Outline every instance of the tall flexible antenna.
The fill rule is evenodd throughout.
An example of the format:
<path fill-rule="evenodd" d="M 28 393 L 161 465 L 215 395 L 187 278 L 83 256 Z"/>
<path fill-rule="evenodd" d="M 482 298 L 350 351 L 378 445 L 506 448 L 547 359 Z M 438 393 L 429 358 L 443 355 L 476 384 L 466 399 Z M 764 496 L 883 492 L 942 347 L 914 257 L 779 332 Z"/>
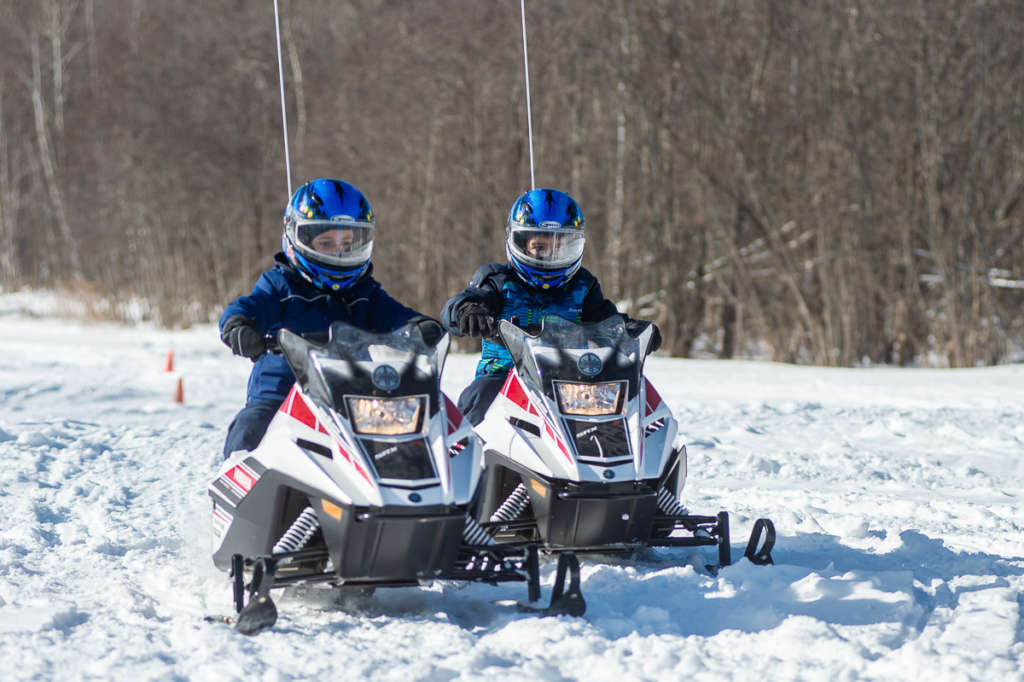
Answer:
<path fill-rule="evenodd" d="M 532 121 L 530 93 L 527 41 L 525 11 L 525 0 L 521 0 L 521 17 L 523 40 L 524 70 L 525 75 L 526 97 L 528 131 L 530 160 L 531 190 L 535 189 L 534 161 L 533 146 Z"/>
<path fill-rule="evenodd" d="M 291 180 L 287 120 L 286 111 L 282 56 L 280 23 L 279 19 L 278 0 L 274 0 L 274 7 L 278 63 L 282 116 L 286 173 L 288 192 L 287 196 L 290 198 L 292 194 L 292 184 Z"/>

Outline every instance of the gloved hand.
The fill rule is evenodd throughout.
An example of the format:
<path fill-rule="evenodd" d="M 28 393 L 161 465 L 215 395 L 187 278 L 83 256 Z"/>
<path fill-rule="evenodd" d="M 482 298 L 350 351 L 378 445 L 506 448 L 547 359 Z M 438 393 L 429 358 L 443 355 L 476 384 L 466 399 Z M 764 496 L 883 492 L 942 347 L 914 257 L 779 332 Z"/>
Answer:
<path fill-rule="evenodd" d="M 626 318 L 625 327 L 628 334 L 634 338 L 640 335 L 648 326 L 652 327 L 652 335 L 649 347 L 647 352 L 654 352 L 661 346 L 662 338 L 658 326 L 652 322 L 648 321 Z"/>
<path fill-rule="evenodd" d="M 441 339 L 445 333 L 441 324 L 436 320 L 429 317 L 424 316 L 413 320 L 418 328 L 425 344 L 430 347 L 434 347 Z"/>
<path fill-rule="evenodd" d="M 496 332 L 495 320 L 485 305 L 474 301 L 466 301 L 459 305 L 455 313 L 457 327 L 462 335 L 475 336 L 494 336 Z"/>
<path fill-rule="evenodd" d="M 235 355 L 244 356 L 254 361 L 266 352 L 266 342 L 263 334 L 257 327 L 254 321 L 242 315 L 235 315 L 228 318 L 225 322 L 221 332 L 221 339 L 229 347 Z"/>

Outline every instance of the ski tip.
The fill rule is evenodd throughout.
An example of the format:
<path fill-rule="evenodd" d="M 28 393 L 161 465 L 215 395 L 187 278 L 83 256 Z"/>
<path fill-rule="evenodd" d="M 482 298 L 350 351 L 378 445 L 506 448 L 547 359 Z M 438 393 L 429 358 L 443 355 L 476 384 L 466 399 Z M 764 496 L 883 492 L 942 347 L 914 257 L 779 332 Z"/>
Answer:
<path fill-rule="evenodd" d="M 256 596 L 239 614 L 234 628 L 242 634 L 250 636 L 255 635 L 273 626 L 277 618 L 277 610 L 272 600 L 268 597 Z"/>
<path fill-rule="evenodd" d="M 515 602 L 515 607 L 518 612 L 531 614 L 543 617 L 561 616 L 580 617 L 584 615 L 586 610 L 586 602 L 581 595 L 567 595 L 552 602 L 549 606 L 545 607 L 519 602 Z"/>

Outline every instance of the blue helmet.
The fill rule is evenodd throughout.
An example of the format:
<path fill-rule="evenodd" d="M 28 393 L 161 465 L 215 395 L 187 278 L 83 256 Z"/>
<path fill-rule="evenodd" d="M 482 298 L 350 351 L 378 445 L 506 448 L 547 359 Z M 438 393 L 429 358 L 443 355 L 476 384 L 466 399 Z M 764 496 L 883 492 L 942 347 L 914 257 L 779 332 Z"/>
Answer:
<path fill-rule="evenodd" d="M 297 189 L 285 209 L 282 245 L 287 258 L 303 277 L 319 288 L 329 291 L 339 291 L 355 283 L 369 268 L 375 232 L 374 215 L 369 203 L 359 189 L 347 182 L 330 178 L 320 178 L 308 182 Z"/>
<path fill-rule="evenodd" d="M 562 286 L 577 272 L 581 265 L 585 242 L 584 217 L 575 200 L 566 193 L 556 189 L 538 188 L 524 194 L 517 199 L 510 210 L 506 231 L 506 251 L 510 264 L 521 279 L 531 286 L 545 290 Z"/>

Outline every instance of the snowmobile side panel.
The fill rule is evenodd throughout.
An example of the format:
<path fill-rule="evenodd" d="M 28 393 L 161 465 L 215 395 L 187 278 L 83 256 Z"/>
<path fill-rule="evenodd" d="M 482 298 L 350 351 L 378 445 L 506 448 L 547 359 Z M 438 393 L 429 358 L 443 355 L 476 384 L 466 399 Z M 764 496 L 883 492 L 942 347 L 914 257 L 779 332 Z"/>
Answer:
<path fill-rule="evenodd" d="M 268 471 L 237 504 L 232 522 L 227 529 L 213 555 L 214 564 L 221 570 L 230 570 L 232 555 L 253 556 L 269 554 L 276 539 L 273 535 L 278 525 L 276 521 L 281 514 L 287 492 L 282 475 L 275 471 Z"/>
<path fill-rule="evenodd" d="M 270 554 L 274 545 L 298 514 L 307 505 L 307 498 L 317 497 L 323 493 L 302 482 L 288 476 L 277 470 L 271 469 L 266 471 L 246 496 L 238 504 L 234 512 L 234 516 L 213 555 L 214 564 L 222 570 L 230 570 L 231 555 L 238 553 L 246 557 L 252 557 Z"/>
<path fill-rule="evenodd" d="M 678 499 L 682 499 L 687 472 L 687 454 L 685 445 L 681 445 L 678 449 L 671 451 L 670 455 L 666 458 L 666 465 L 665 470 L 661 478 L 662 486 L 674 495 Z"/>

